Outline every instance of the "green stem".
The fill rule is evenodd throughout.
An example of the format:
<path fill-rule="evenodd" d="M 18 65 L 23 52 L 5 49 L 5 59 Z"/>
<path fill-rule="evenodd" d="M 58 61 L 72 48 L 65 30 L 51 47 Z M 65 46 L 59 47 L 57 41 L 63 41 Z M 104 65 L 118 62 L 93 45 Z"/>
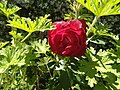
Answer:
<path fill-rule="evenodd" d="M 89 38 L 88 39 L 86 42 L 88 45 L 88 42 L 96 35 L 94 35 Z"/>
<path fill-rule="evenodd" d="M 99 17 L 95 16 L 94 19 L 87 32 L 87 37 L 91 29 L 95 24 L 97 21 Z"/>
<path fill-rule="evenodd" d="M 49 68 L 47 64 L 46 65 L 46 66 L 50 75 L 51 79 L 52 77 L 52 76 Z"/>
<path fill-rule="evenodd" d="M 80 4 L 77 2 L 76 1 L 75 12 L 76 16 L 75 19 L 78 19 L 79 15 L 80 5 L 82 4 Z"/>
<path fill-rule="evenodd" d="M 106 69 L 106 68 L 102 61 L 100 60 L 99 60 L 102 66 Z"/>
<path fill-rule="evenodd" d="M 40 78 L 38 73 L 38 69 L 36 73 L 37 78 L 36 89 L 37 90 L 41 87 L 38 86 L 40 85 L 39 82 Z"/>
<path fill-rule="evenodd" d="M 79 13 L 76 9 L 76 21 L 78 19 Z"/>
<path fill-rule="evenodd" d="M 20 42 L 23 42 L 33 33 L 28 33 L 28 35 Z"/>

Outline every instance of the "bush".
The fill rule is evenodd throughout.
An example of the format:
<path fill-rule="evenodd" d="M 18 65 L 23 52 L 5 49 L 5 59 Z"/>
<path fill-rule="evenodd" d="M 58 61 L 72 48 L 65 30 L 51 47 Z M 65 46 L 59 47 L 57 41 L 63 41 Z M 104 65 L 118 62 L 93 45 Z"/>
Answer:
<path fill-rule="evenodd" d="M 11 0 L 7 2 L 1 1 L 0 3 L 0 7 L 1 23 L 0 27 L 2 28 L 0 35 L 1 35 L 0 40 L 1 38 L 0 47 L 0 89 L 5 90 L 3 89 L 10 90 L 14 89 L 17 90 L 34 90 L 34 89 L 38 90 L 42 89 L 55 90 L 111 90 L 120 90 L 120 53 L 120 42 L 118 34 L 119 31 L 117 31 L 119 27 L 118 22 L 119 17 L 115 14 L 119 14 L 120 7 L 119 6 L 120 1 L 118 0 L 115 1 L 111 0 L 103 0 L 103 3 L 98 1 L 82 0 L 77 0 L 73 2 L 69 0 L 68 3 L 62 3 L 67 1 L 60 1 L 56 0 L 52 1 L 46 0 L 41 0 L 35 1 L 28 0 L 20 1 L 22 0 L 13 1 Z M 86 28 L 86 32 L 83 28 L 86 24 L 81 23 L 80 27 L 76 27 L 82 29 L 84 33 L 86 33 L 87 37 L 87 41 L 86 42 L 87 46 L 86 51 L 83 56 L 79 57 L 64 57 L 52 52 L 49 44 L 47 38 L 46 33 L 49 30 L 53 30 L 57 27 L 51 25 L 53 21 L 63 20 L 64 17 L 66 20 L 73 19 L 84 19 L 87 25 Z M 66 44 L 71 42 L 71 40 L 76 40 L 66 36 L 67 30 L 61 38 L 63 39 L 59 38 L 59 32 L 58 34 L 58 40 L 62 46 Z M 78 25 L 79 24 L 73 23 L 72 29 L 77 28 L 73 26 Z M 111 22 L 111 18 L 115 19 L 112 24 Z M 68 50 L 70 46 L 68 47 L 65 46 L 65 49 Z M 80 32 L 74 31 L 78 34 L 82 34 Z M 118 25 L 118 28 L 114 27 L 114 25 Z M 79 44 L 82 41 L 77 40 Z M 112 46 L 108 46 L 110 42 Z M 69 3 L 71 8 L 69 10 Z M 64 16 L 65 13 L 69 13 Z M 61 42 L 64 41 L 65 43 Z M 110 16 L 114 15 L 116 16 Z M 73 44 L 76 45 L 76 43 Z M 73 52 L 76 53 L 76 51 Z"/>

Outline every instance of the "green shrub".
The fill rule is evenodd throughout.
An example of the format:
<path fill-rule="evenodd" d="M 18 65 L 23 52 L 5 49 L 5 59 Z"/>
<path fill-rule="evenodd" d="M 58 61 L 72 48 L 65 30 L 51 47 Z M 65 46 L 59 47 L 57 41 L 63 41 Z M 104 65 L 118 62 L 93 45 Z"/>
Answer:
<path fill-rule="evenodd" d="M 120 18 L 115 14 L 120 14 L 119 0 L 102 0 L 102 2 L 95 0 L 78 0 L 73 3 L 68 0 L 71 5 L 72 12 L 68 13 L 69 10 L 67 11 L 63 9 L 63 5 L 66 8 L 67 3 L 62 3 L 62 0 L 60 1 L 56 0 L 52 1 L 45 0 L 35 1 L 27 0 L 23 1 L 19 0 L 15 1 L 10 0 L 9 2 L 0 2 L 0 13 L 1 17 L 0 18 L 1 22 L 0 28 L 1 26 L 0 38 L 1 42 L 0 43 L 0 89 L 3 90 L 62 90 L 116 90 L 120 89 L 120 48 L 120 40 L 117 34 L 117 29 L 118 28 L 114 26 L 119 24 L 114 22 L 120 22 L 115 18 Z M 68 57 L 63 57 L 56 54 L 51 51 L 46 37 L 42 37 L 44 33 L 45 35 L 47 31 L 56 28 L 52 26 L 52 21 L 63 20 L 65 12 L 66 13 L 65 20 L 72 18 L 77 19 L 85 19 L 87 24 L 86 30 L 87 36 L 87 40 L 86 42 L 88 46 L 85 55 L 81 57 L 76 57 L 72 58 Z M 97 46 L 101 46 L 104 47 L 108 42 L 112 44 L 112 48 L 109 48 L 109 46 L 105 46 L 108 47 L 104 49 L 100 47 L 98 49 Z M 109 22 L 110 18 L 115 19 L 113 24 Z M 38 33 L 41 33 L 41 38 L 39 38 Z M 114 15 L 116 16 L 111 16 L 107 17 L 109 15 Z M 52 15 L 49 17 L 48 13 Z M 112 31 L 111 29 L 111 28 L 115 27 Z"/>

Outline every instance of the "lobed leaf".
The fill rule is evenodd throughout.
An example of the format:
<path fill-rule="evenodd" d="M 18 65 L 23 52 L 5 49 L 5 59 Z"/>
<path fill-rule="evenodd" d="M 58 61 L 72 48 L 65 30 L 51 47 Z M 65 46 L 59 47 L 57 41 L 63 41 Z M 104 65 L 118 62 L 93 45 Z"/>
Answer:
<path fill-rule="evenodd" d="M 20 17 L 16 15 L 15 14 L 15 18 L 12 20 L 7 21 L 10 23 L 6 25 L 8 25 L 9 26 L 20 29 L 26 31 L 30 33 L 37 31 L 42 31 L 43 33 L 43 31 L 52 29 L 51 23 L 52 25 L 51 20 L 47 19 L 49 15 L 45 15 L 44 17 L 35 18 L 37 19 L 32 21 L 30 18 Z"/>
<path fill-rule="evenodd" d="M 0 3 L 0 10 L 4 16 L 5 15 L 8 19 L 8 17 L 21 9 L 22 8 L 16 7 L 18 6 L 7 7 L 7 1 L 6 1 L 2 3 Z"/>
<path fill-rule="evenodd" d="M 49 51 L 49 47 L 47 43 L 47 39 L 45 39 L 43 40 L 35 41 L 31 43 L 32 47 L 36 50 L 36 53 L 41 53 L 46 54 L 47 51 Z"/>
<path fill-rule="evenodd" d="M 93 13 L 95 14 L 93 15 L 96 15 L 98 17 L 102 16 L 113 15 L 120 14 L 120 0 L 77 0 L 77 1 L 89 10 Z"/>

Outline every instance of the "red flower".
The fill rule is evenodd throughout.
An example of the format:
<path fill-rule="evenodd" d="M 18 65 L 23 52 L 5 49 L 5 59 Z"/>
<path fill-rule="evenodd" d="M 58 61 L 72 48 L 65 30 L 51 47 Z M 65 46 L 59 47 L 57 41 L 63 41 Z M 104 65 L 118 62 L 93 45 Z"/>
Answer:
<path fill-rule="evenodd" d="M 51 49 L 53 52 L 62 56 L 78 57 L 84 55 L 84 54 L 86 50 L 86 34 L 85 27 L 86 29 L 86 24 L 84 20 L 72 20 L 65 22 L 66 21 L 56 22 L 52 24 L 56 26 L 56 29 L 50 30 L 48 33 L 48 41 L 50 45 Z"/>

